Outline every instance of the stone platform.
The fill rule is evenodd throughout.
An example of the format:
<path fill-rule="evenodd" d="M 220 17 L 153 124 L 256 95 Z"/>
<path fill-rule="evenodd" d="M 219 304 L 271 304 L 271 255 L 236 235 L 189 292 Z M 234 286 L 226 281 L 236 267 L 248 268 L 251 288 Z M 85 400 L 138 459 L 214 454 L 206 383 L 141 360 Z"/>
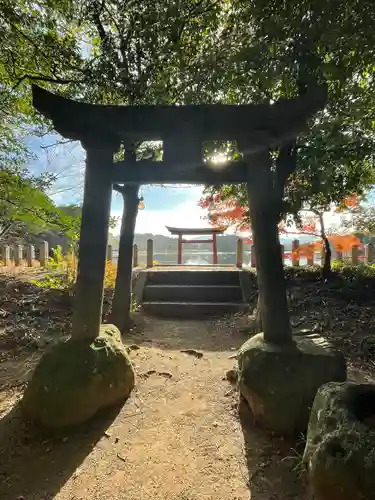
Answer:
<path fill-rule="evenodd" d="M 250 278 L 250 273 L 232 266 L 156 266 L 149 269 L 144 269 L 139 272 L 134 290 L 138 300 L 145 314 L 157 316 L 176 318 L 191 318 L 213 316 L 220 316 L 245 310 L 247 302 L 245 282 Z"/>

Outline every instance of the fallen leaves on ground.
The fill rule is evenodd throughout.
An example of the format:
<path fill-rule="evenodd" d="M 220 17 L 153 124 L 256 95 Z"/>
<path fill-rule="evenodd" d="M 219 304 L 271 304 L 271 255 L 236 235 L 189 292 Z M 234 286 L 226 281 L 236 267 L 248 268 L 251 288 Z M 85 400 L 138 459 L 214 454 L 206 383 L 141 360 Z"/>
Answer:
<path fill-rule="evenodd" d="M 348 273 L 334 273 L 330 279 L 324 279 L 319 270 L 287 269 L 287 289 L 292 325 L 296 331 L 321 333 L 346 355 L 349 364 L 371 373 L 375 372 L 375 277 L 362 274 L 353 270 Z M 38 287 L 23 276 L 1 275 L 0 280 L 0 361 L 16 358 L 26 352 L 43 350 L 49 345 L 70 334 L 71 326 L 73 299 L 71 291 Z M 246 321 L 245 316 L 229 316 L 219 320 L 218 325 L 225 323 L 229 331 L 243 327 Z M 107 316 L 110 311 L 113 290 L 105 290 L 103 316 Z M 252 307 L 256 306 L 257 293 L 255 280 L 253 280 Z M 201 358 L 203 353 L 193 350 L 184 350 L 184 352 Z"/>

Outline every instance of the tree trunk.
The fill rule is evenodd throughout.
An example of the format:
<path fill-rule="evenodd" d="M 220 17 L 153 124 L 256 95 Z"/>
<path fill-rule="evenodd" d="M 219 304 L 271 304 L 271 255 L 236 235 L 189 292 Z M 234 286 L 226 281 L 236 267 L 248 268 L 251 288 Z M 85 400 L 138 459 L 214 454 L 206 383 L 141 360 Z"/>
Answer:
<path fill-rule="evenodd" d="M 327 278 L 330 276 L 331 272 L 331 255 L 332 255 L 329 241 L 326 235 L 325 231 L 325 227 L 323 215 L 322 213 L 315 211 L 315 214 L 318 215 L 320 226 L 320 232 L 324 247 L 324 259 L 323 268 L 322 272 L 324 277 Z"/>
<path fill-rule="evenodd" d="M 119 248 L 115 289 L 112 305 L 112 322 L 120 329 L 121 333 L 128 331 L 132 325 L 131 315 L 130 315 L 132 296 L 131 286 L 132 278 L 132 265 L 134 233 L 139 201 L 138 197 L 139 185 L 127 185 L 115 188 L 122 193 L 124 204 L 119 244 Z"/>
<path fill-rule="evenodd" d="M 324 255 L 323 272 L 323 276 L 327 278 L 328 278 L 331 273 L 331 251 L 330 244 L 328 239 L 325 235 L 322 239 L 323 239 L 324 249 Z"/>
<path fill-rule="evenodd" d="M 259 155 L 251 157 L 252 162 L 248 185 L 249 203 L 251 224 L 255 249 L 256 265 L 259 293 L 259 301 L 264 337 L 265 341 L 277 344 L 285 344 L 292 341 L 292 333 L 288 309 L 285 279 L 278 232 L 278 223 L 282 199 L 279 190 L 274 189 L 273 180 L 268 151 Z"/>

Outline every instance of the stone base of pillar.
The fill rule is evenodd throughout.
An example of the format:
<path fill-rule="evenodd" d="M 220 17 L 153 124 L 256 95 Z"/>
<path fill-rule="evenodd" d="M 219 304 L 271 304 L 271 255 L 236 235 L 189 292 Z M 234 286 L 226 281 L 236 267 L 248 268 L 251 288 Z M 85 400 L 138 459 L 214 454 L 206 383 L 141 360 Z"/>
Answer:
<path fill-rule="evenodd" d="M 262 334 L 258 334 L 245 343 L 240 349 L 238 356 L 239 372 L 239 386 L 241 393 L 251 408 L 255 422 L 261 426 L 280 435 L 289 436 L 297 436 L 307 429 L 311 407 L 318 389 L 324 384 L 331 381 L 342 382 L 346 380 L 346 366 L 343 354 L 335 352 L 325 340 L 317 335 L 295 336 L 292 342 L 284 346 L 266 343 Z"/>
<path fill-rule="evenodd" d="M 57 429 L 79 424 L 86 421 L 96 414 L 98 410 L 118 404 L 126 400 L 135 385 L 135 374 L 118 329 L 112 325 L 101 325 L 99 336 L 95 340 L 71 338 L 67 341 L 57 345 L 42 357 L 25 392 L 21 405 L 23 411 L 26 416 L 48 428 Z"/>

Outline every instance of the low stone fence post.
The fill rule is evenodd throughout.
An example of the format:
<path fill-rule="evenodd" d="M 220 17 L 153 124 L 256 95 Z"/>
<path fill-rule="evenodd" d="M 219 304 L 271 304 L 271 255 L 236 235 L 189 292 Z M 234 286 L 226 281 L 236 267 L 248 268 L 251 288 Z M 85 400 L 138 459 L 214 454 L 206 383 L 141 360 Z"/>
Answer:
<path fill-rule="evenodd" d="M 7 267 L 11 266 L 11 250 L 9 246 L 7 245 L 5 245 L 2 250 L 2 259 L 5 267 Z"/>
<path fill-rule="evenodd" d="M 314 253 L 309 253 L 307 256 L 307 265 L 309 266 L 313 266 L 314 264 Z"/>
<path fill-rule="evenodd" d="M 351 254 L 352 260 L 352 264 L 354 265 L 358 265 L 359 263 L 359 247 L 358 245 L 354 245 L 352 248 L 352 252 Z"/>
<path fill-rule="evenodd" d="M 255 250 L 255 245 L 252 245 L 251 248 L 251 262 L 250 264 L 252 268 L 255 268 L 256 267 Z"/>
<path fill-rule="evenodd" d="M 32 245 L 27 245 L 26 250 L 26 257 L 27 265 L 28 267 L 32 267 L 34 263 L 35 259 L 35 247 Z"/>
<path fill-rule="evenodd" d="M 243 240 L 242 238 L 238 238 L 236 244 L 236 267 L 241 268 L 242 268 L 243 264 Z"/>
<path fill-rule="evenodd" d="M 107 245 L 107 261 L 112 262 L 113 256 L 113 249 L 112 245 L 108 244 L 110 245 Z"/>
<path fill-rule="evenodd" d="M 321 264 L 322 268 L 324 266 L 325 256 L 325 250 L 324 246 L 322 246 L 321 251 Z"/>
<path fill-rule="evenodd" d="M 39 258 L 40 264 L 41 267 L 45 267 L 48 262 L 49 256 L 49 246 L 47 241 L 42 241 L 39 246 L 40 254 Z"/>
<path fill-rule="evenodd" d="M 292 243 L 292 266 L 296 266 L 297 268 L 300 264 L 299 251 L 299 240 L 295 239 Z"/>
<path fill-rule="evenodd" d="M 153 267 L 153 241 L 151 238 L 147 240 L 147 268 L 149 268 Z"/>
<path fill-rule="evenodd" d="M 365 250 L 365 260 L 366 264 L 371 265 L 373 262 L 373 245 L 370 243 L 366 245 Z"/>
<path fill-rule="evenodd" d="M 133 246 L 133 268 L 137 268 L 139 266 L 138 251 L 138 246 L 139 245 L 135 244 Z"/>
<path fill-rule="evenodd" d="M 23 262 L 23 246 L 21 245 L 15 245 L 14 248 L 14 260 L 15 266 L 21 266 Z"/>
<path fill-rule="evenodd" d="M 283 266 L 285 262 L 285 249 L 283 244 L 280 244 L 280 249 L 282 262 Z"/>

